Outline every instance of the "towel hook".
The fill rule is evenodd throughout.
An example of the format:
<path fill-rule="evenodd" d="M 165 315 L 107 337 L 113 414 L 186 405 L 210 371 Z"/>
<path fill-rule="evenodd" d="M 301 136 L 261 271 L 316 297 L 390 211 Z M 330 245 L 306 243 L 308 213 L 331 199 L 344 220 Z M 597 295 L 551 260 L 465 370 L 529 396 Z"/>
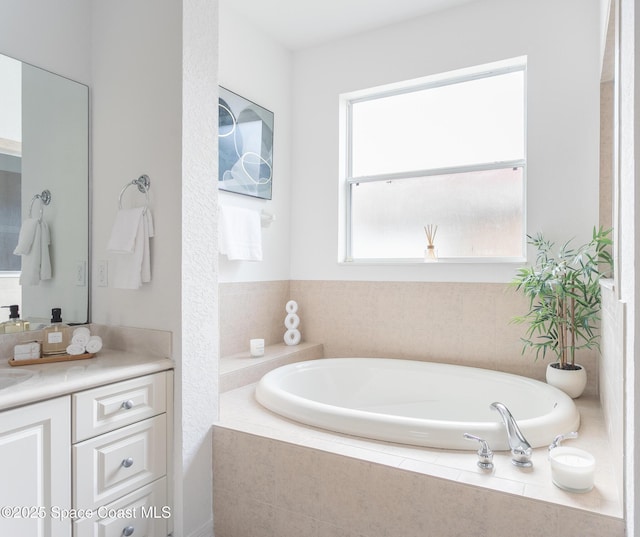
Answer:
<path fill-rule="evenodd" d="M 34 195 L 31 201 L 29 212 L 29 218 L 33 217 L 32 214 L 33 205 L 36 200 L 40 200 L 41 204 L 40 209 L 40 213 L 39 218 L 41 219 L 43 215 L 43 209 L 45 205 L 49 205 L 51 201 L 51 193 L 48 189 L 44 189 L 41 194 Z"/>
<path fill-rule="evenodd" d="M 128 187 L 133 185 L 136 186 L 141 193 L 145 194 L 146 200 L 146 206 L 150 205 L 149 204 L 149 198 L 150 178 L 145 174 L 138 178 L 126 184 L 125 185 L 120 192 L 118 202 L 119 209 L 122 209 L 122 198 L 124 193 Z"/>

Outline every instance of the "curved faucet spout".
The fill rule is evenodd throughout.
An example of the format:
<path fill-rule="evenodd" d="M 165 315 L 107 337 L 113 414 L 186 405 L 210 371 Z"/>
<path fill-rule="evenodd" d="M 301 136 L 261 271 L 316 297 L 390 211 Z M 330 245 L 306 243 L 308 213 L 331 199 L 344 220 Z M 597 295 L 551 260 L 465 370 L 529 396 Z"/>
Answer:
<path fill-rule="evenodd" d="M 499 402 L 494 402 L 489 407 L 498 411 L 503 421 L 507 432 L 508 440 L 512 455 L 512 463 L 517 466 L 522 467 L 532 467 L 531 457 L 532 451 L 531 446 L 525 438 L 518 426 L 516 421 L 506 406 Z"/>

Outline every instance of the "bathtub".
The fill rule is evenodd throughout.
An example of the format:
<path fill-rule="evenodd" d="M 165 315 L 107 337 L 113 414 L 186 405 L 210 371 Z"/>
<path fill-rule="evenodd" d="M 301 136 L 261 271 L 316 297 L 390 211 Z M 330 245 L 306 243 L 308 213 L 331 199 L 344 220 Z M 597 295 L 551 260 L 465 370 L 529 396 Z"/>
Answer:
<path fill-rule="evenodd" d="M 547 446 L 559 434 L 577 430 L 580 423 L 580 415 L 572 399 L 561 391 L 547 384 L 521 376 L 471 367 L 409 360 L 374 358 L 329 358 L 289 364 L 270 371 L 257 384 L 255 394 L 257 401 L 266 408 L 282 416 L 312 426 L 371 439 L 435 448 L 476 450 L 480 445 L 464 438 L 463 433 L 467 432 L 485 438 L 493 450 L 508 450 L 506 431 L 498 413 L 488 407 L 494 401 L 504 403 L 512 413 L 525 437 L 533 447 Z"/>

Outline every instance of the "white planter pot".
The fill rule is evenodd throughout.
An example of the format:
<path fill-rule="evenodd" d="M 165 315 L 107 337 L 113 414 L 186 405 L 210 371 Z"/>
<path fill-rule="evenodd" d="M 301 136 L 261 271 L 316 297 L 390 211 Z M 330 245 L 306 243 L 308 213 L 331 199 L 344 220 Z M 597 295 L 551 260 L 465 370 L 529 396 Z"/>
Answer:
<path fill-rule="evenodd" d="M 563 391 L 573 398 L 580 397 L 584 391 L 587 383 L 587 377 L 585 368 L 578 364 L 574 364 L 581 369 L 573 370 L 566 370 L 558 368 L 552 366 L 558 362 L 552 364 L 548 364 L 546 372 L 546 379 L 547 383 Z"/>

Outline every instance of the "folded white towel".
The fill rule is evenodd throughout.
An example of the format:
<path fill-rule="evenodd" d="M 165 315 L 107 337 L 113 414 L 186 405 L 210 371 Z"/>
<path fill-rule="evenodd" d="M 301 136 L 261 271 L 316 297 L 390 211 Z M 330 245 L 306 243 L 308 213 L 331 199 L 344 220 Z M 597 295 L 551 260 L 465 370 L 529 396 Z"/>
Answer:
<path fill-rule="evenodd" d="M 41 350 L 40 343 L 36 342 L 29 342 L 29 343 L 14 345 L 14 359 L 17 360 L 32 359 L 36 359 L 40 358 L 41 354 Z"/>
<path fill-rule="evenodd" d="M 49 228 L 47 224 L 44 220 L 36 220 L 34 236 L 32 246 L 27 253 L 21 254 L 22 261 L 21 272 L 19 283 L 23 286 L 34 286 L 39 284 L 43 280 L 51 279 L 52 275 L 51 265 L 49 252 L 50 236 Z"/>
<path fill-rule="evenodd" d="M 13 359 L 14 361 L 31 360 L 40 358 L 40 356 L 31 356 L 33 355 L 26 353 L 22 353 L 24 354 L 18 354 L 14 355 Z"/>
<path fill-rule="evenodd" d="M 72 334 L 74 336 L 79 334 L 83 334 L 86 335 L 87 339 L 91 336 L 89 328 L 85 326 L 79 326 L 74 329 L 74 330 Z"/>
<path fill-rule="evenodd" d="M 231 260 L 261 261 L 263 257 L 262 244 L 261 220 L 259 212 L 244 208 L 224 206 L 220 206 L 219 215 L 219 251 Z"/>
<path fill-rule="evenodd" d="M 145 209 L 144 206 L 130 209 L 121 209 L 117 212 L 112 229 L 111 235 L 107 246 L 107 250 L 115 253 L 133 253 L 140 223 Z"/>
<path fill-rule="evenodd" d="M 107 250 L 115 254 L 113 261 L 113 287 L 123 289 L 138 289 L 140 285 L 151 281 L 150 260 L 150 244 L 149 239 L 154 236 L 153 218 L 149 208 L 140 207 L 135 209 L 124 209 L 118 211 Z"/>
<path fill-rule="evenodd" d="M 41 244 L 40 242 L 41 250 L 40 273 L 40 280 L 47 280 L 51 279 L 52 275 L 49 247 L 51 243 L 49 227 L 45 221 L 41 219 L 40 223 L 41 229 Z"/>
<path fill-rule="evenodd" d="M 86 352 L 92 353 L 96 353 L 101 350 L 103 345 L 102 340 L 99 336 L 91 336 L 86 346 Z"/>
<path fill-rule="evenodd" d="M 67 346 L 66 350 L 67 354 L 72 355 L 80 355 L 85 353 L 86 351 L 84 346 L 76 344 L 71 344 Z"/>
<path fill-rule="evenodd" d="M 36 227 L 38 224 L 38 219 L 29 218 L 24 220 L 21 226 L 17 245 L 13 252 L 16 255 L 25 255 L 30 253 L 35 237 Z"/>
<path fill-rule="evenodd" d="M 142 266 L 141 269 L 141 280 L 143 283 L 147 283 L 151 281 L 150 261 L 150 243 L 149 238 L 154 237 L 154 226 L 151 212 L 148 208 L 143 215 L 144 234 Z"/>
<path fill-rule="evenodd" d="M 74 331 L 71 341 L 71 344 L 80 346 L 84 348 L 87 344 L 90 338 L 90 334 L 85 333 L 83 332 L 79 332 L 79 333 Z"/>

